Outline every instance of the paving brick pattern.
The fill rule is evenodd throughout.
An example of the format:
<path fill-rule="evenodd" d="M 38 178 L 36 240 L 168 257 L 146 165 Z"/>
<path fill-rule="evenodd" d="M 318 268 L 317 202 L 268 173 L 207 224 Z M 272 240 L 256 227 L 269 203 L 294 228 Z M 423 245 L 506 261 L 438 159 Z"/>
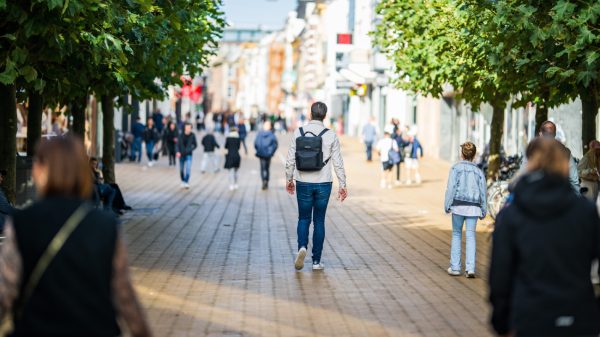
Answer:
<path fill-rule="evenodd" d="M 243 157 L 239 191 L 229 192 L 226 172 L 200 175 L 201 150 L 196 151 L 190 191 L 179 188 L 178 169 L 168 167 L 164 158 L 153 168 L 127 163 L 117 165 L 117 176 L 128 201 L 136 209 L 123 217 L 134 280 L 157 336 L 489 336 L 486 279 L 490 230 L 481 224 L 478 229 L 477 266 L 478 279 L 447 276 L 450 236 L 450 218 L 442 214 L 442 203 L 448 164 L 427 159 L 422 162 L 423 184 L 397 187 L 392 190 L 380 190 L 379 185 L 380 163 L 365 163 L 359 143 L 345 138 L 342 143 L 347 170 L 350 197 L 342 204 L 332 195 L 326 221 L 326 239 L 323 258 L 326 268 L 321 273 L 310 270 L 310 253 L 307 257 L 305 270 L 297 273 L 292 266 L 296 247 L 297 200 L 285 192 L 283 165 L 280 159 L 286 152 L 286 136 L 281 136 L 282 149 L 273 161 L 271 190 L 260 190 L 259 163 L 253 154 Z"/>

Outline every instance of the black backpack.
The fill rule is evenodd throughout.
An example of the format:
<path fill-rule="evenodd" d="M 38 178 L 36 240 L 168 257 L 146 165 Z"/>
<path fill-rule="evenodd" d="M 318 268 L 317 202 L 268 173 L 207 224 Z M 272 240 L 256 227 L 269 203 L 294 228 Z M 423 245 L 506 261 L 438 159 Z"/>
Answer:
<path fill-rule="evenodd" d="M 325 128 L 318 136 L 311 132 L 304 132 L 302 126 L 299 130 L 302 135 L 296 139 L 296 150 L 295 154 L 296 164 L 296 169 L 299 171 L 319 171 L 328 163 L 329 159 L 323 162 L 322 140 L 321 136 L 330 130 Z M 314 136 L 305 136 L 308 134 L 312 134 Z"/>

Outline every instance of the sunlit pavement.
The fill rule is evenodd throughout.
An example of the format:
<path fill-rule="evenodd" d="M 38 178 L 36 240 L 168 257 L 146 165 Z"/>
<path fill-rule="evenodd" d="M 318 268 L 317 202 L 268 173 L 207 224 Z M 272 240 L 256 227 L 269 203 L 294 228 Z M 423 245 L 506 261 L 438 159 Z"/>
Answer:
<path fill-rule="evenodd" d="M 489 228 L 479 225 L 477 240 L 477 279 L 447 276 L 451 223 L 442 210 L 443 196 L 449 164 L 427 159 L 422 162 L 423 185 L 398 186 L 392 190 L 381 190 L 379 186 L 380 162 L 366 163 L 359 143 L 352 139 L 344 139 L 342 144 L 348 177 L 350 198 L 342 204 L 332 195 L 326 221 L 326 241 L 323 253 L 324 271 L 312 272 L 308 253 L 304 271 L 295 272 L 293 262 L 296 245 L 296 199 L 285 192 L 282 157 L 287 153 L 286 136 L 282 136 L 280 149 L 273 161 L 271 188 L 262 192 L 258 170 L 259 164 L 252 149 L 242 160 L 239 191 L 228 191 L 227 173 L 200 175 L 201 150 L 196 150 L 190 190 L 181 190 L 177 169 L 167 167 L 165 156 L 153 168 L 129 163 L 117 165 L 117 177 L 128 201 L 136 209 L 123 217 L 134 280 L 157 336 L 489 336 L 486 282 L 489 244 Z"/>

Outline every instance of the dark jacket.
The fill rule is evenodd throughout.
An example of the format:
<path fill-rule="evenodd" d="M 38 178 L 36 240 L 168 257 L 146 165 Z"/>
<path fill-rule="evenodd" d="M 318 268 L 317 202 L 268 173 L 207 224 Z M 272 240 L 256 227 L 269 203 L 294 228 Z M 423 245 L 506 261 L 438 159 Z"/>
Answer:
<path fill-rule="evenodd" d="M 500 335 L 514 330 L 518 336 L 590 336 L 600 334 L 600 309 L 594 295 L 590 274 L 592 258 L 600 257 L 600 221 L 595 205 L 576 195 L 572 189 L 567 178 L 547 175 L 541 172 L 534 172 L 523 177 L 515 188 L 514 201 L 498 214 L 494 236 L 489 280 L 490 286 L 490 300 L 493 306 L 492 325 Z"/>
<path fill-rule="evenodd" d="M 224 164 L 225 169 L 235 168 L 239 168 L 241 163 L 241 158 L 239 153 L 241 141 L 238 136 L 231 137 L 233 136 L 228 136 L 225 143 L 225 147 L 228 151 L 225 158 L 225 166 Z"/>
<path fill-rule="evenodd" d="M 139 138 L 143 137 L 144 129 L 145 131 L 145 126 L 139 122 L 134 122 L 136 123 L 133 123 L 131 130 L 132 133 L 135 138 Z"/>
<path fill-rule="evenodd" d="M 245 139 L 247 136 L 247 129 L 245 124 L 241 123 L 242 124 L 238 124 L 238 132 L 240 139 Z"/>
<path fill-rule="evenodd" d="M 188 135 L 184 134 L 186 133 L 181 133 L 179 137 L 177 145 L 178 147 L 178 151 L 181 155 L 182 156 L 192 155 L 193 151 L 197 148 L 197 143 L 196 139 L 195 134 L 191 133 Z"/>
<path fill-rule="evenodd" d="M 156 128 L 154 127 L 150 128 L 146 127 L 143 133 L 143 138 L 144 142 L 148 143 L 152 142 L 156 142 L 160 140 L 160 134 Z"/>
<path fill-rule="evenodd" d="M 256 151 L 256 156 L 260 158 L 271 158 L 275 153 L 278 147 L 278 143 L 277 138 L 272 131 L 263 130 L 258 133 L 256 137 L 254 146 Z"/>
<path fill-rule="evenodd" d="M 116 319 L 116 311 L 113 303 L 112 290 L 113 260 L 117 237 L 117 220 L 112 214 L 98 210 L 92 210 L 70 236 L 46 270 L 24 308 L 20 317 L 15 319 L 15 330 L 12 336 L 119 336 L 120 332 Z M 34 267 L 49 243 L 68 218 L 82 202 L 82 200 L 59 197 L 50 197 L 37 202 L 24 210 L 15 213 L 13 219 L 17 244 L 22 260 L 23 267 L 20 290 L 21 295 Z M 15 303 L 21 302 L 18 297 Z"/>
<path fill-rule="evenodd" d="M 179 135 L 180 135 L 178 129 L 176 128 L 172 130 L 171 131 L 168 127 L 164 132 L 163 136 L 163 140 L 166 144 L 169 150 L 171 151 L 175 151 L 175 146 L 178 141 Z"/>
<path fill-rule="evenodd" d="M 214 152 L 216 148 L 220 148 L 219 144 L 217 143 L 216 139 L 213 134 L 208 134 L 203 137 L 202 141 L 202 145 L 204 148 L 204 152 Z"/>

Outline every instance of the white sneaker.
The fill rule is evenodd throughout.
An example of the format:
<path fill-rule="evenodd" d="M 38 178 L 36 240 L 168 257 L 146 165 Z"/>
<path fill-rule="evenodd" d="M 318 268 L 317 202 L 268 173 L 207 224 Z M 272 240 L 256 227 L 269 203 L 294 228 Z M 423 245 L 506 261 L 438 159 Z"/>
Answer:
<path fill-rule="evenodd" d="M 460 276 L 462 272 L 453 270 L 452 269 L 450 266 L 447 271 L 449 275 L 454 276 Z"/>
<path fill-rule="evenodd" d="M 396 180 L 394 184 L 396 185 L 394 186 L 400 186 L 401 185 L 401 181 L 400 180 Z"/>
<path fill-rule="evenodd" d="M 385 180 L 381 180 L 381 181 L 380 185 L 382 189 L 385 188 L 386 188 L 386 182 Z"/>
<path fill-rule="evenodd" d="M 189 183 L 185 183 L 185 184 L 184 188 L 187 189 L 191 188 L 190 187 L 190 184 Z"/>
<path fill-rule="evenodd" d="M 300 270 L 303 269 L 304 265 L 304 260 L 307 252 L 305 247 L 301 247 L 297 254 L 294 265 L 296 270 Z"/>
<path fill-rule="evenodd" d="M 314 263 L 313 261 L 312 269 L 315 270 L 323 270 L 324 268 L 324 264 L 322 262 Z"/>
<path fill-rule="evenodd" d="M 154 165 L 154 163 L 155 162 L 152 161 L 148 162 L 148 166 L 151 167 L 155 166 Z"/>
<path fill-rule="evenodd" d="M 234 190 L 238 190 L 239 188 L 239 187 L 236 183 L 234 186 Z"/>
<path fill-rule="evenodd" d="M 411 180 L 407 180 L 406 184 L 409 185 L 413 184 L 412 183 L 412 181 Z"/>
<path fill-rule="evenodd" d="M 235 189 L 234 186 L 235 185 L 229 185 L 229 191 L 233 191 Z"/>
<path fill-rule="evenodd" d="M 186 185 L 185 182 L 181 182 L 180 185 L 181 188 L 185 188 Z"/>

